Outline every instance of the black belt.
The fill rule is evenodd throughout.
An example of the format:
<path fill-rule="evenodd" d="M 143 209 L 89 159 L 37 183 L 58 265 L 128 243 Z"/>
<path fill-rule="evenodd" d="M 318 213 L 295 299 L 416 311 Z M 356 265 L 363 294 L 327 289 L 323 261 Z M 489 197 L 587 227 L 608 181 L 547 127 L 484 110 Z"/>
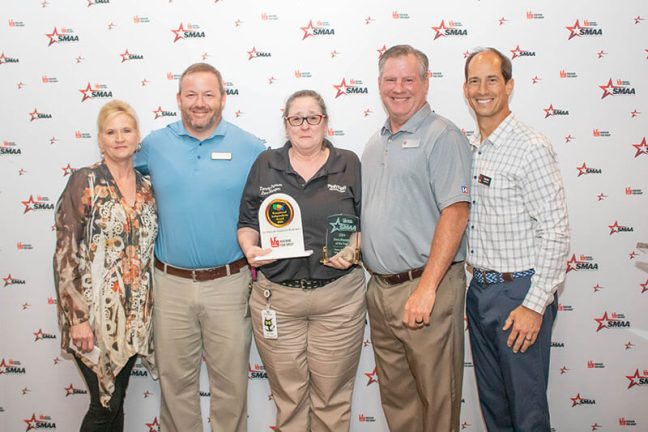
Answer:
<path fill-rule="evenodd" d="M 299 279 L 287 280 L 277 283 L 287 287 L 293 288 L 310 289 L 314 289 L 322 287 L 338 279 L 339 278 L 332 278 L 328 279 Z"/>
<path fill-rule="evenodd" d="M 414 280 L 420 277 L 423 273 L 425 266 L 419 268 L 408 270 L 400 273 L 394 274 L 381 274 L 370 272 L 373 276 L 378 278 L 384 282 L 390 285 L 394 285 Z M 464 262 L 462 261 L 456 261 L 450 264 L 453 265 Z"/>
<path fill-rule="evenodd" d="M 239 273 L 241 269 L 247 266 L 247 262 L 245 258 L 242 258 L 238 260 L 220 267 L 201 269 L 186 269 L 174 267 L 170 265 L 160 261 L 156 257 L 155 262 L 155 267 L 168 274 L 175 276 L 202 282 L 216 279 Z"/>

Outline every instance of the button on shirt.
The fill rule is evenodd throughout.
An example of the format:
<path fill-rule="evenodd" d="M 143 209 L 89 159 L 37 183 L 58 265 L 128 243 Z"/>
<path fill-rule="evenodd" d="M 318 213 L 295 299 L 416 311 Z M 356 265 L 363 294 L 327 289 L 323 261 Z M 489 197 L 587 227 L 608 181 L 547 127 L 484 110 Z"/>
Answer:
<path fill-rule="evenodd" d="M 392 133 L 389 121 L 368 142 L 362 157 L 362 176 L 363 200 L 362 225 L 363 229 L 362 242 L 363 260 L 372 271 L 382 274 L 393 274 L 424 266 L 427 261 L 437 222 L 443 209 L 455 203 L 469 201 L 470 147 L 464 135 L 452 122 L 432 112 L 427 103 L 404 124 L 399 131 Z M 463 240 L 453 261 L 465 260 L 465 243 Z"/>
<path fill-rule="evenodd" d="M 522 305 L 542 314 L 553 299 L 553 294 L 565 277 L 565 266 L 569 245 L 569 225 L 563 185 L 555 154 L 548 139 L 516 119 L 511 113 L 482 143 L 478 132 L 469 140 L 473 148 L 473 160 L 471 184 L 472 203 L 469 226 L 469 263 L 481 269 L 503 272 L 514 272 L 535 269 L 530 289 Z"/>
<path fill-rule="evenodd" d="M 239 204 L 246 178 L 252 164 L 265 147 L 258 138 L 228 122 L 222 120 L 211 136 L 202 141 L 190 136 L 180 120 L 163 128 L 152 132 L 143 140 L 141 149 L 135 156 L 135 167 L 145 174 L 150 174 L 159 213 L 159 234 L 156 242 L 155 253 L 160 260 L 174 266 L 193 269 L 221 266 L 239 259 L 243 256 L 236 237 Z"/>

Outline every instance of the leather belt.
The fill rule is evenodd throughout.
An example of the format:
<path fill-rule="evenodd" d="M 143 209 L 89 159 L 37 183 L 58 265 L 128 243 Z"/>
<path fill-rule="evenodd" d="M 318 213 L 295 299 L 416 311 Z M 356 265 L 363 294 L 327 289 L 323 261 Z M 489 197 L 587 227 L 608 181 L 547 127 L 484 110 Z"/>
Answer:
<path fill-rule="evenodd" d="M 424 270 L 424 266 L 419 268 L 413 269 L 403 272 L 396 274 L 391 274 L 385 275 L 381 274 L 373 273 L 372 274 L 377 277 L 384 282 L 390 285 L 394 285 L 402 283 L 408 281 L 414 280 L 420 277 Z"/>
<path fill-rule="evenodd" d="M 247 262 L 245 258 L 242 258 L 238 260 L 220 267 L 201 269 L 187 269 L 174 267 L 160 261 L 156 257 L 155 262 L 155 267 L 167 274 L 200 282 L 212 280 L 228 276 L 234 274 L 239 273 L 241 269 L 247 266 Z"/>
<path fill-rule="evenodd" d="M 313 289 L 322 287 L 338 279 L 339 278 L 333 278 L 329 279 L 303 279 L 287 280 L 277 283 L 290 288 Z"/>

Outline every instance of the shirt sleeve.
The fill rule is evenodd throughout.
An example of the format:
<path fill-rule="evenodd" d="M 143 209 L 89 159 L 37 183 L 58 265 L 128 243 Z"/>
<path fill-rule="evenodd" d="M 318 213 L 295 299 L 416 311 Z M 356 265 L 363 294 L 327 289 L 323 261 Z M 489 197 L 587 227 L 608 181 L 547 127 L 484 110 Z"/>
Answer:
<path fill-rule="evenodd" d="M 83 275 L 80 266 L 81 245 L 84 239 L 84 229 L 88 216 L 90 205 L 90 189 L 88 183 L 88 176 L 91 175 L 88 170 L 80 170 L 72 174 L 57 204 L 55 215 L 56 241 L 56 248 L 54 256 L 54 280 L 59 300 L 59 310 L 64 316 L 66 322 L 70 325 L 75 325 L 87 321 L 89 317 L 89 308 L 88 303 L 83 294 L 82 279 Z"/>
<path fill-rule="evenodd" d="M 359 219 L 358 220 L 359 230 L 361 230 L 360 224 L 361 212 L 362 193 L 361 176 L 361 166 L 359 158 L 356 154 L 351 152 L 351 156 L 350 163 L 347 165 L 347 169 L 350 169 L 353 180 L 352 189 L 353 187 L 353 193 L 354 207 L 355 213 Z"/>
<path fill-rule="evenodd" d="M 248 227 L 253 229 L 259 231 L 258 213 L 261 202 L 261 198 L 258 193 L 260 182 L 260 177 L 264 158 L 262 153 L 255 161 L 250 170 L 243 192 L 239 209 L 239 213 L 238 228 Z"/>
<path fill-rule="evenodd" d="M 470 202 L 469 192 L 471 159 L 470 147 L 466 138 L 458 129 L 450 127 L 441 134 L 428 156 L 428 167 L 431 186 L 440 211 L 456 202 Z"/>
<path fill-rule="evenodd" d="M 526 307 L 539 313 L 543 314 L 547 306 L 553 302 L 554 295 L 559 285 L 565 280 L 565 263 L 569 250 L 570 231 L 563 184 L 555 155 L 548 140 L 544 137 L 526 153 L 527 160 L 525 166 L 526 172 L 521 176 L 522 182 L 522 195 L 525 199 L 526 211 L 535 222 L 535 261 L 534 265 L 535 273 L 532 277 L 529 291 L 522 304 Z"/>

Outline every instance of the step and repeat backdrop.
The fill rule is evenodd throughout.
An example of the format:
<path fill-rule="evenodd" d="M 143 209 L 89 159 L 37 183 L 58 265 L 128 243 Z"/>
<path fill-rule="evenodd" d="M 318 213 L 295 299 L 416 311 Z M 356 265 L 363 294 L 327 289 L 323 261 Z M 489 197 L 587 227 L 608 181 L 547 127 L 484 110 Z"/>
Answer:
<path fill-rule="evenodd" d="M 554 431 L 648 431 L 648 250 L 639 243 L 648 241 L 648 6 L 644 0 L 609 1 L 515 1 L 493 0 L 418 1 L 158 0 L 5 0 L 0 6 L 0 359 L 0 430 L 10 432 L 37 430 L 77 431 L 88 402 L 86 387 L 69 355 L 61 352 L 52 271 L 54 206 L 71 172 L 99 159 L 95 118 L 100 107 L 111 98 L 125 99 L 138 110 L 143 135 L 181 118 L 175 100 L 179 75 L 190 63 L 207 61 L 222 71 L 227 91 L 225 118 L 262 138 L 271 148 L 284 144 L 281 109 L 288 94 L 307 87 L 321 92 L 330 111 L 328 137 L 338 146 L 362 153 L 366 140 L 386 120 L 377 89 L 377 59 L 391 44 L 408 43 L 424 51 L 430 58 L 428 99 L 433 109 L 454 121 L 469 136 L 477 127 L 462 94 L 464 57 L 477 46 L 494 46 L 512 58 L 515 84 L 511 105 L 517 116 L 550 137 L 557 152 L 566 188 L 573 236 L 553 339 L 549 394 Z M 388 431 L 379 402 L 379 384 L 367 329 L 354 394 L 352 431 Z M 127 400 L 126 431 L 158 431 L 159 386 L 138 362 L 132 374 Z M 274 407 L 263 365 L 254 349 L 249 361 L 249 431 L 273 431 Z M 477 402 L 472 360 L 467 349 L 461 430 L 472 432 L 484 431 Z M 205 424 L 210 393 L 203 367 L 201 394 Z"/>

